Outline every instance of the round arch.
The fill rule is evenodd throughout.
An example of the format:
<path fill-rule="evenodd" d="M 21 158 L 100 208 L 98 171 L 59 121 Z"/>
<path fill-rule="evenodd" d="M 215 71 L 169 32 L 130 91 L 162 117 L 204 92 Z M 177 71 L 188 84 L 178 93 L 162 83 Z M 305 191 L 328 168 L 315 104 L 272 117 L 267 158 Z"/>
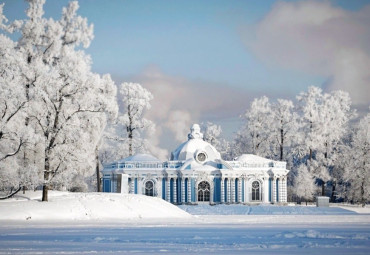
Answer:
<path fill-rule="evenodd" d="M 262 201 L 262 186 L 260 181 L 258 180 L 253 180 L 251 183 L 251 193 L 250 200 L 253 202 Z"/>
<path fill-rule="evenodd" d="M 146 181 L 144 186 L 145 192 L 143 193 L 147 196 L 154 196 L 154 182 L 152 180 L 148 180 L 149 181 Z"/>
<path fill-rule="evenodd" d="M 198 202 L 209 202 L 210 200 L 210 192 L 211 188 L 209 182 L 205 181 L 201 181 L 198 185 L 197 188 L 198 198 Z"/>

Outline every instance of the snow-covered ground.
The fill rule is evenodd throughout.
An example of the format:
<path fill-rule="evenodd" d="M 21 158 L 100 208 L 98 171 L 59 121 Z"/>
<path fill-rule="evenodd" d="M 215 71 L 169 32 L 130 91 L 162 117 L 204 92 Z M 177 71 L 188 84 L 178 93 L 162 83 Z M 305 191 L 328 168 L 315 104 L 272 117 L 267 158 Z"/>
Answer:
<path fill-rule="evenodd" d="M 362 208 L 351 206 L 341 206 L 322 207 L 318 208 L 315 206 L 284 206 L 270 205 L 246 206 L 241 204 L 231 205 L 222 204 L 220 205 L 211 206 L 207 204 L 202 204 L 195 206 L 182 205 L 178 208 L 180 208 L 194 215 L 341 215 L 356 214 L 355 210 L 356 211 L 370 214 L 370 207 Z"/>
<path fill-rule="evenodd" d="M 90 220 L 106 221 L 119 220 L 145 219 L 162 218 L 187 218 L 192 217 L 187 213 L 162 199 L 140 195 L 136 195 L 108 193 L 74 193 L 55 191 L 49 191 L 49 202 L 41 202 L 41 191 L 28 191 L 25 195 L 21 194 L 17 195 L 13 198 L 6 200 L 0 201 L 0 220 L 6 220 L 53 221 Z"/>
<path fill-rule="evenodd" d="M 158 199 L 136 195 L 104 194 L 84 194 L 60 192 L 52 192 L 50 202 L 46 203 L 39 202 L 40 197 L 37 195 L 29 200 L 20 197 L 0 202 L 0 254 L 168 254 L 370 254 L 370 216 L 368 208 L 364 208 L 362 214 L 356 213 L 356 209 L 345 210 L 351 206 L 324 208 L 297 206 L 253 206 L 231 205 L 213 206 L 205 205 L 179 207 L 198 215 L 190 216 L 176 207 Z M 27 215 L 33 215 L 30 220 L 23 219 Z M 70 221 L 67 216 L 60 217 L 64 213 L 69 213 Z M 120 217 L 106 216 L 120 214 Z M 130 205 L 120 205 L 129 201 Z M 71 210 L 70 205 L 77 208 Z"/>

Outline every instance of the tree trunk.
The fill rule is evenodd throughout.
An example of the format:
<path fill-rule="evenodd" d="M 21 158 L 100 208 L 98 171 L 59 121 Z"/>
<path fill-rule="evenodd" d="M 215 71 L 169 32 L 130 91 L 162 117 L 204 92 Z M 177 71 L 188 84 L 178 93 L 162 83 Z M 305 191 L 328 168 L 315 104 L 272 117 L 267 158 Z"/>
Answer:
<path fill-rule="evenodd" d="M 96 168 L 97 184 L 97 192 L 101 192 L 100 174 L 99 160 L 98 147 L 97 145 L 96 150 Z"/>
<path fill-rule="evenodd" d="M 365 204 L 365 192 L 364 188 L 365 182 L 364 184 L 365 180 L 363 179 L 362 178 L 361 187 L 361 203 L 364 208 Z"/>
<path fill-rule="evenodd" d="M 133 154 L 132 146 L 132 142 L 133 138 L 132 131 L 130 131 L 128 135 L 129 141 L 129 156 L 132 156 Z"/>
<path fill-rule="evenodd" d="M 335 202 L 336 198 L 335 192 L 336 188 L 336 181 L 333 181 L 332 187 L 331 200 L 330 198 L 331 202 Z"/>
<path fill-rule="evenodd" d="M 284 140 L 283 129 L 281 129 L 280 131 L 281 135 L 280 133 L 281 137 L 280 150 L 280 161 L 283 161 L 283 150 Z"/>
<path fill-rule="evenodd" d="M 42 201 L 48 202 L 48 193 L 49 185 L 48 187 L 50 165 L 48 156 L 46 151 L 45 161 L 44 174 L 44 182 L 43 186 Z"/>
<path fill-rule="evenodd" d="M 325 196 L 325 183 L 326 182 L 322 181 L 322 194 L 320 195 Z"/>
<path fill-rule="evenodd" d="M 47 202 L 48 200 L 48 185 L 46 184 L 44 184 L 43 187 L 42 200 L 43 202 Z"/>

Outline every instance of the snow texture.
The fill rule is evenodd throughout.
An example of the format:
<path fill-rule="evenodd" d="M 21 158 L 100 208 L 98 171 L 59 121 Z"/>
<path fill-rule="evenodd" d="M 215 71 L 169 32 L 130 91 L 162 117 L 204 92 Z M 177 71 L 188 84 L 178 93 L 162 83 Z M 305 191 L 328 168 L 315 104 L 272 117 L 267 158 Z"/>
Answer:
<path fill-rule="evenodd" d="M 49 196 L 50 202 L 40 202 L 41 196 L 41 192 L 37 192 L 29 191 L 25 196 L 19 195 L 12 199 L 0 202 L 0 220 L 25 220 L 50 221 L 93 220 L 118 220 L 164 218 L 187 218 L 191 217 L 190 215 L 171 204 L 159 198 L 130 194 L 98 193 L 75 193 L 51 191 Z"/>
<path fill-rule="evenodd" d="M 148 162 L 155 162 L 160 161 L 159 159 L 149 154 L 135 154 L 135 155 L 128 157 L 118 161 L 118 163 L 121 163 L 129 161 L 135 161 L 143 162 L 141 161 Z"/>
<path fill-rule="evenodd" d="M 361 208 L 364 214 L 360 214 L 339 208 L 319 208 L 311 206 L 253 206 L 233 205 L 211 206 L 207 205 L 189 206 L 180 206 L 190 211 L 206 214 L 216 212 L 220 215 L 206 215 L 190 216 L 175 206 L 157 198 L 135 195 L 54 192 L 50 193 L 50 202 L 40 202 L 41 194 L 37 192 L 27 192 L 25 196 L 19 195 L 13 199 L 0 202 L 0 254 L 170 254 L 336 254 L 369 254 L 370 240 L 370 208 Z M 250 215 L 236 215 L 246 211 L 250 211 Z M 355 210 L 359 209 L 352 206 L 344 206 Z M 23 216 L 33 217 L 27 221 Z"/>
<path fill-rule="evenodd" d="M 254 206 L 240 205 L 227 205 L 223 204 L 214 206 L 206 205 L 199 205 L 195 206 L 181 205 L 179 207 L 184 210 L 194 215 L 351 215 L 356 214 L 356 212 L 338 207 L 326 207 L 306 206 L 287 206 L 265 205 Z"/>

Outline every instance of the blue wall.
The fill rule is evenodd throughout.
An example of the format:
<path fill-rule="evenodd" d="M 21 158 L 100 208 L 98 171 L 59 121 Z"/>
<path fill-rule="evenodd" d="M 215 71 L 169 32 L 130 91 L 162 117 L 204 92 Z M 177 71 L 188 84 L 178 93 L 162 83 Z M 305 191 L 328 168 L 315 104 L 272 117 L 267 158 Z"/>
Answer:
<path fill-rule="evenodd" d="M 272 200 L 272 180 L 273 179 L 269 178 L 269 184 L 268 188 L 269 192 L 269 202 L 273 201 Z"/>
<path fill-rule="evenodd" d="M 103 192 L 111 192 L 111 183 L 110 179 L 103 179 Z"/>
<path fill-rule="evenodd" d="M 238 183 L 238 178 L 236 178 L 235 181 L 235 202 L 241 202 L 239 201 L 238 200 L 238 194 L 239 190 Z"/>
<path fill-rule="evenodd" d="M 187 186 L 188 188 L 188 181 L 189 183 L 188 178 L 186 178 L 185 181 L 185 192 L 184 190 L 185 194 L 185 201 L 183 202 L 189 202 L 188 199 L 188 191 Z"/>
<path fill-rule="evenodd" d="M 214 192 L 213 196 L 214 194 L 213 201 L 216 202 L 221 202 L 221 179 L 219 178 L 214 178 Z"/>
<path fill-rule="evenodd" d="M 136 177 L 135 179 L 135 183 L 134 181 L 135 188 L 134 192 L 136 193 L 134 194 L 138 194 L 138 181 Z"/>
<path fill-rule="evenodd" d="M 164 178 L 162 178 L 162 199 L 165 200 L 166 198 L 166 187 L 165 189 L 166 185 L 166 179 Z"/>
<path fill-rule="evenodd" d="M 173 203 L 174 201 L 173 197 L 174 199 L 173 193 L 174 195 L 174 188 L 173 190 L 174 186 L 174 181 L 171 177 L 170 182 L 170 202 Z"/>
<path fill-rule="evenodd" d="M 181 199 L 181 190 L 182 192 L 181 187 L 181 178 L 177 178 L 176 193 L 177 191 L 176 195 L 177 193 L 177 201 L 178 203 L 182 202 Z"/>
<path fill-rule="evenodd" d="M 276 181 L 276 200 L 278 203 L 279 199 L 279 191 L 278 193 L 279 188 L 278 183 L 278 178 Z"/>
<path fill-rule="evenodd" d="M 228 180 L 229 179 L 225 178 L 224 183 L 224 201 L 226 202 L 230 202 L 228 201 L 227 200 L 227 190 Z"/>

